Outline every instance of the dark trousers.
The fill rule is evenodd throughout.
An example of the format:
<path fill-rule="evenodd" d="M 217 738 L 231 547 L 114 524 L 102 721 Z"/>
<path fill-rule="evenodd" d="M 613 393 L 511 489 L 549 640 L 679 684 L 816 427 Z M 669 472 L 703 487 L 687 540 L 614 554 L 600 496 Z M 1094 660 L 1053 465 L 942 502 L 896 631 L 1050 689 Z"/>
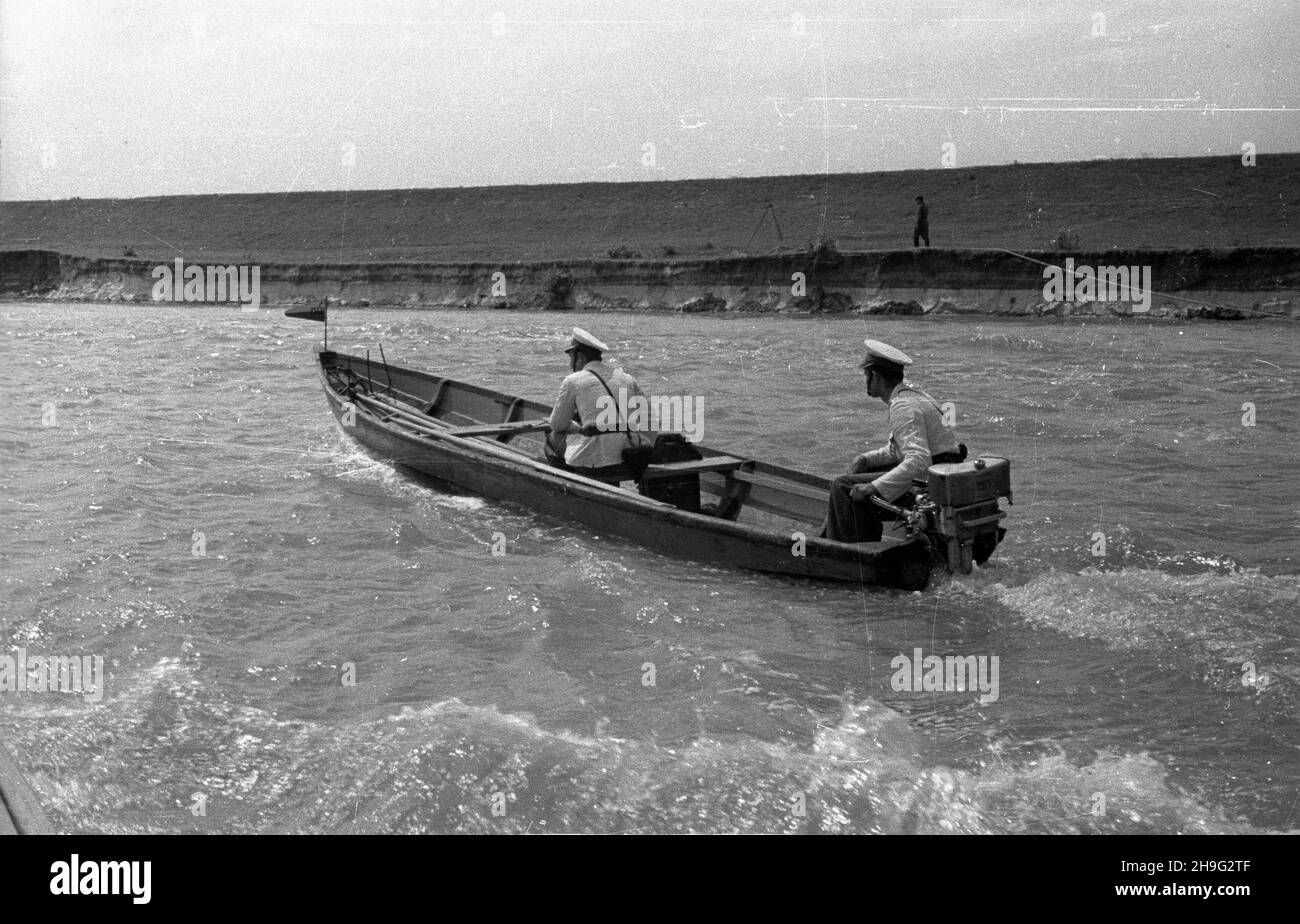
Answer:
<path fill-rule="evenodd" d="M 833 481 L 830 489 L 828 510 L 824 533 L 825 538 L 851 543 L 880 541 L 883 533 L 883 524 L 886 519 L 892 519 L 894 515 L 871 501 L 861 502 L 853 501 L 850 493 L 853 486 L 859 484 L 868 484 L 879 478 L 882 473 L 877 471 L 869 473 L 839 476 Z M 908 492 L 892 504 L 901 507 L 911 507 L 914 503 L 915 497 Z"/>
<path fill-rule="evenodd" d="M 868 499 L 864 502 L 854 502 L 851 497 L 851 488 L 857 484 L 869 484 L 881 476 L 886 469 L 863 473 L 842 475 L 833 480 L 830 490 L 827 517 L 821 536 L 848 543 L 880 541 L 883 533 L 883 523 L 896 516 Z M 932 457 L 932 463 L 956 463 L 964 461 L 967 456 L 966 445 L 960 444 L 958 452 L 940 453 Z M 915 505 L 915 497 L 910 491 L 891 503 L 905 509 Z"/>
<path fill-rule="evenodd" d="M 924 240 L 924 246 L 928 248 L 930 244 L 928 225 L 917 225 L 914 230 L 913 242 L 913 246 L 917 247 L 921 246 L 921 241 Z"/>

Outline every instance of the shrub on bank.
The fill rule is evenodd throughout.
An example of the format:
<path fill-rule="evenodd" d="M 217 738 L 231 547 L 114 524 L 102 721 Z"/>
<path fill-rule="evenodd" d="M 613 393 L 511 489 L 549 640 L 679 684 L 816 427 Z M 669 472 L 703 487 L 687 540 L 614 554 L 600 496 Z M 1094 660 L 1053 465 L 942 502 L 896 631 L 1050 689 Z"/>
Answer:
<path fill-rule="evenodd" d="M 1057 233 L 1056 238 L 1051 242 L 1054 248 L 1061 251 L 1076 251 L 1079 249 L 1080 239 L 1078 233 L 1071 229 L 1063 229 Z"/>
<path fill-rule="evenodd" d="M 545 284 L 545 290 L 547 297 L 546 310 L 566 310 L 570 309 L 569 299 L 573 289 L 573 278 L 570 272 L 566 270 L 561 270 L 551 274 Z"/>
<path fill-rule="evenodd" d="M 836 240 L 825 235 L 819 235 L 815 242 L 810 242 L 807 246 L 806 250 L 816 258 L 829 257 L 838 257 L 840 253 L 837 246 Z"/>

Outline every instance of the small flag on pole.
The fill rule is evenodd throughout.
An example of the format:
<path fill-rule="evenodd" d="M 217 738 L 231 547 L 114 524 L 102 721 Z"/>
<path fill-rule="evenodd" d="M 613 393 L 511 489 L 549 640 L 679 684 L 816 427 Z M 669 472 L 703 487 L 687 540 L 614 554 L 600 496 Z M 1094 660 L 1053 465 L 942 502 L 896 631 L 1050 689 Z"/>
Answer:
<path fill-rule="evenodd" d="M 323 300 L 320 305 L 315 307 L 302 306 L 286 309 L 284 313 L 287 317 L 313 321 L 326 322 L 327 314 L 327 303 Z"/>
<path fill-rule="evenodd" d="M 328 299 L 322 299 L 319 305 L 315 307 L 302 306 L 286 309 L 284 313 L 288 317 L 321 322 L 325 323 L 324 340 L 324 348 L 328 350 L 328 324 L 327 313 Z"/>

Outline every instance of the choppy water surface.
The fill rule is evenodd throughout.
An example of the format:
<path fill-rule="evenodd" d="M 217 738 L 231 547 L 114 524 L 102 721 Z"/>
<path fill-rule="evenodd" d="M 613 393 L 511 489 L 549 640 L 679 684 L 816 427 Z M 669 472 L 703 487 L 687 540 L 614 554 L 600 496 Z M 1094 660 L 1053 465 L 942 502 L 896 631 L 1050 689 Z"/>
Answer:
<path fill-rule="evenodd" d="M 1014 460 L 1010 536 L 988 568 L 914 595 L 786 580 L 677 561 L 506 505 L 441 492 L 376 463 L 337 430 L 312 369 L 320 328 L 267 311 L 13 304 L 3 306 L 3 588 L 0 654 L 103 654 L 109 679 L 102 703 L 67 694 L 0 693 L 0 730 L 61 830 L 85 832 L 698 831 L 999 832 L 1225 832 L 1296 829 L 1300 761 L 1297 501 L 1300 385 L 1295 326 L 967 321 L 945 322 L 374 311 L 337 314 L 330 343 L 343 351 L 384 344 L 388 359 L 549 401 L 564 371 L 563 334 L 575 321 L 617 345 L 616 358 L 650 387 L 705 396 L 705 442 L 802 468 L 838 472 L 866 439 L 884 439 L 885 407 L 865 397 L 855 358 L 868 332 L 913 352 L 921 385 L 958 406 L 963 441 Z M 926 653 L 999 656 L 999 694 L 894 691 L 890 659 L 919 647 Z M 507 535 L 508 555 L 490 555 L 495 531 Z M 1243 403 L 1254 404 L 1256 426 L 1243 426 Z M 50 401 L 58 426 L 41 426 Z M 339 680 L 350 661 L 357 685 Z"/>

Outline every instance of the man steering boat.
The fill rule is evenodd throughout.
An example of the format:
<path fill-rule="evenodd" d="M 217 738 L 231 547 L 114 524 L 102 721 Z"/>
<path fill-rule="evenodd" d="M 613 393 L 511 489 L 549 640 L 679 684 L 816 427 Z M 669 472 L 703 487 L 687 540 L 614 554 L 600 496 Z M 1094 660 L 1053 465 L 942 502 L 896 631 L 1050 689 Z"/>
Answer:
<path fill-rule="evenodd" d="M 908 507 L 913 504 L 912 485 L 914 479 L 925 480 L 931 464 L 965 461 L 966 449 L 942 420 L 942 411 L 934 398 L 904 379 L 904 369 L 914 361 L 902 351 L 880 341 L 866 339 L 867 354 L 860 366 L 865 375 L 868 395 L 887 403 L 890 435 L 887 445 L 855 457 L 848 474 L 837 477 L 831 485 L 826 522 L 820 536 L 843 542 L 873 542 L 881 540 L 884 519 L 892 514 L 870 501 L 876 495 L 896 506 Z"/>

